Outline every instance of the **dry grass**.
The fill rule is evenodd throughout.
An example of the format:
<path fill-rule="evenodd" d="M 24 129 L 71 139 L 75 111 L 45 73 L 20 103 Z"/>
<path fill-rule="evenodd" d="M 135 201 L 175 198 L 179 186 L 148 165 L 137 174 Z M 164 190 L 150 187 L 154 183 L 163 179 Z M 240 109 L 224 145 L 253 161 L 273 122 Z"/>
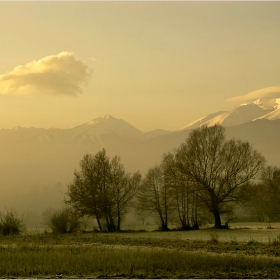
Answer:
<path fill-rule="evenodd" d="M 278 259 L 256 257 L 241 255 L 223 255 L 203 254 L 195 252 L 188 252 L 164 249 L 157 249 L 149 250 L 146 248 L 131 249 L 127 247 L 121 248 L 93 246 L 74 247 L 72 246 L 22 246 L 1 248 L 0 255 L 0 264 L 1 262 L 0 275 L 3 278 L 20 277 L 49 277 L 53 278 L 57 277 L 94 278 L 108 277 L 113 278 L 117 277 L 128 278 L 155 278 L 156 276 L 162 278 L 184 278 L 196 275 L 200 278 L 212 278 L 213 275 L 217 278 L 244 278 L 245 275 L 257 275 L 257 278 L 274 277 L 280 263 Z M 266 276 L 263 271 L 270 271 Z"/>
<path fill-rule="evenodd" d="M 208 235 L 208 240 L 188 240 L 179 235 L 175 234 L 159 238 L 157 231 L 147 237 L 146 233 L 132 233 L 61 235 L 43 234 L 19 236 L 8 236 L 0 238 L 0 278 L 20 277 L 27 278 L 56 278 L 60 277 L 67 278 L 152 278 L 271 278 L 278 278 L 280 247 L 279 239 L 272 239 L 270 243 L 261 243 L 252 239 L 245 242 L 241 242 L 234 238 L 226 242 L 220 241 L 220 232 L 209 230 Z M 198 236 L 200 231 L 195 231 Z"/>

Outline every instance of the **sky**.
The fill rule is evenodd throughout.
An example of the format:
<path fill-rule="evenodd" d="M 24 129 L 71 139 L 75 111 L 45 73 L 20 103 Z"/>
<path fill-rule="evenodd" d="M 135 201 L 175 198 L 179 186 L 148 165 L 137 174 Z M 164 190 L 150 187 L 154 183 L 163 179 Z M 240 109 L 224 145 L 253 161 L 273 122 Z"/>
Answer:
<path fill-rule="evenodd" d="M 145 132 L 155 129 L 178 130 L 193 121 L 216 111 L 227 110 L 241 103 L 254 101 L 259 98 L 280 97 L 280 2 L 169 2 L 0 2 L 1 49 L 0 56 L 0 128 L 27 127 L 45 127 L 70 128 L 108 114 L 126 121 Z"/>

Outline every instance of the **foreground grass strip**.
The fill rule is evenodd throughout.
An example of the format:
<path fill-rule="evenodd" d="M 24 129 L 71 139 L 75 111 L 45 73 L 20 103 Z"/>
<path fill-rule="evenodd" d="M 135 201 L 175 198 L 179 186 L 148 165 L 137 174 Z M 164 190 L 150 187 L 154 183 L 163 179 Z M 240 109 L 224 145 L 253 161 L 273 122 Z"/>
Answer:
<path fill-rule="evenodd" d="M 160 249 L 155 249 L 151 250 L 140 248 L 135 249 L 107 247 L 98 247 L 94 246 L 82 247 L 64 246 L 60 247 L 54 246 L 19 246 L 15 247 L 0 247 L 0 278 L 23 277 L 48 277 L 55 278 L 57 274 L 65 278 L 73 277 L 82 278 L 88 277 L 99 278 L 107 276 L 111 278 L 117 277 L 128 278 L 155 278 L 155 276 L 163 278 L 185 278 L 189 277 L 198 278 L 245 278 L 246 275 L 252 278 L 277 278 L 280 260 L 276 258 L 260 257 L 250 257 L 242 255 L 216 255 Z"/>

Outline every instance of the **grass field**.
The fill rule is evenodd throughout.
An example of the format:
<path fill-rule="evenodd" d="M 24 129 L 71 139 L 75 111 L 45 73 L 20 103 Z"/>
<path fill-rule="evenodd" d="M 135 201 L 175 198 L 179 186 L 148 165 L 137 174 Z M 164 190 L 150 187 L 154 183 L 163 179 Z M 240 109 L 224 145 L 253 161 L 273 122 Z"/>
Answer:
<path fill-rule="evenodd" d="M 30 235 L 0 237 L 0 278 L 7 278 L 138 278 L 243 278 L 279 278 L 280 272 L 280 224 L 272 224 L 273 229 L 268 229 L 268 224 L 250 224 L 232 224 L 231 230 L 224 230 L 204 229 L 195 231 L 145 232 L 93 233 L 69 235 L 36 234 Z"/>
<path fill-rule="evenodd" d="M 127 236 L 136 234 L 139 236 L 147 238 L 153 237 L 154 238 L 168 238 L 172 239 L 195 240 L 209 240 L 211 234 L 216 232 L 219 237 L 219 241 L 225 242 L 230 241 L 234 239 L 241 242 L 247 242 L 252 240 L 260 242 L 269 242 L 280 237 L 280 223 L 255 223 L 234 223 L 230 224 L 230 230 L 217 230 L 210 228 L 214 225 L 209 224 L 208 226 L 203 228 L 198 231 L 176 231 L 162 232 L 158 231 L 155 235 L 154 231 L 159 227 L 156 225 L 134 226 L 129 226 L 123 227 L 123 229 L 132 232 L 118 233 L 119 236 Z M 29 234 L 35 234 L 42 233 L 46 230 L 43 228 L 34 228 L 29 230 Z M 142 232 L 137 232 L 142 230 Z"/>

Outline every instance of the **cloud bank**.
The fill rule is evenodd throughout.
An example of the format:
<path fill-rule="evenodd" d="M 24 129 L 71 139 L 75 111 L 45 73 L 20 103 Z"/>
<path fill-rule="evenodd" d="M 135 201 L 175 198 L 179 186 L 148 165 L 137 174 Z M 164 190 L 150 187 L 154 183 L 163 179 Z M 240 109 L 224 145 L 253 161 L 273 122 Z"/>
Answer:
<path fill-rule="evenodd" d="M 238 96 L 225 100 L 228 102 L 243 102 L 254 101 L 258 99 L 265 99 L 280 98 L 280 86 L 273 86 L 275 87 L 271 87 L 265 88 L 251 92 L 242 96 Z"/>
<path fill-rule="evenodd" d="M 86 84 L 87 80 L 90 75 L 90 71 L 85 63 L 76 59 L 73 53 L 69 52 L 62 52 L 57 55 L 48 56 L 37 61 L 35 60 L 23 66 L 17 66 L 10 72 L 0 75 L 0 95 L 9 95 L 14 94 L 18 95 L 33 94 L 62 95 L 75 96 L 82 93 L 82 86 Z"/>

